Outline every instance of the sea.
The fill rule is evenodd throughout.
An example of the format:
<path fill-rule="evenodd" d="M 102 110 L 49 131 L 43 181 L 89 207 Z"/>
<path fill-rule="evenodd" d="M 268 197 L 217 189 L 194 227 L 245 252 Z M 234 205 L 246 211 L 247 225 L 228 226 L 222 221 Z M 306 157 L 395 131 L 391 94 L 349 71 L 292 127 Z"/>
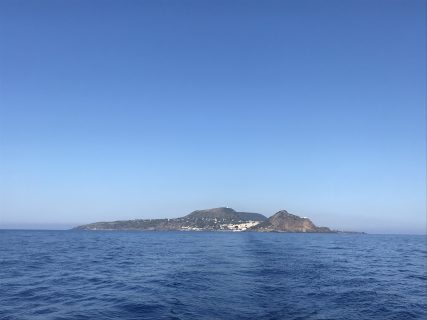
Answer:
<path fill-rule="evenodd" d="M 427 236 L 406 235 L 324 234 L 234 232 L 125 232 L 103 231 L 26 231 L 0 230 L 0 319 L 229 319 L 358 319 L 398 319 L 427 319 Z"/>

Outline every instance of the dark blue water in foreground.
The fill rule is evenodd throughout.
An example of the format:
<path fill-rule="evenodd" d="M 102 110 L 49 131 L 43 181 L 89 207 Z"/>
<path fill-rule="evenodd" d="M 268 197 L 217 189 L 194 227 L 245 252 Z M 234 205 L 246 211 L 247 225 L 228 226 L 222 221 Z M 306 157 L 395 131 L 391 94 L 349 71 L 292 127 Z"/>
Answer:
<path fill-rule="evenodd" d="M 427 236 L 387 236 L 365 235 L 251 233 L 143 232 L 24 231 L 0 231 L 0 319 L 347 319 L 427 319 Z"/>

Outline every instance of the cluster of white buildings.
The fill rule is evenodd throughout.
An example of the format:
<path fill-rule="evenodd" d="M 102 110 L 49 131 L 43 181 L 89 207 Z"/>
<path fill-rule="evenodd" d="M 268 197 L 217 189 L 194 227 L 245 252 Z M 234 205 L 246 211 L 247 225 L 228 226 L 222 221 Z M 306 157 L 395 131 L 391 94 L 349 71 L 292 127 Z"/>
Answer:
<path fill-rule="evenodd" d="M 260 221 L 246 221 L 248 222 L 233 224 L 221 224 L 219 225 L 219 229 L 214 229 L 212 230 L 232 231 L 244 231 L 260 223 Z M 183 231 L 201 231 L 210 230 L 210 228 L 204 228 L 189 226 L 182 226 L 181 229 Z"/>
<path fill-rule="evenodd" d="M 220 225 L 220 230 L 240 231 L 244 231 L 260 223 L 260 221 L 248 221 L 243 223 L 237 224 L 224 224 Z"/>

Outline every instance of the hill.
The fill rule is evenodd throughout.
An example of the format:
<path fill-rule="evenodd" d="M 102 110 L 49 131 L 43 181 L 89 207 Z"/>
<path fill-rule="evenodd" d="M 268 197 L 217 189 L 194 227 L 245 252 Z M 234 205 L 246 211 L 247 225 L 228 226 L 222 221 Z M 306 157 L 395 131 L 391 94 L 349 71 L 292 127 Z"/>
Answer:
<path fill-rule="evenodd" d="M 257 213 L 242 212 L 238 212 L 231 208 L 225 207 L 218 208 L 208 209 L 202 210 L 198 210 L 194 211 L 183 218 L 194 219 L 217 219 L 225 221 L 232 221 L 236 222 L 245 221 L 264 221 L 268 219 L 264 215 Z"/>
<path fill-rule="evenodd" d="M 337 232 L 325 227 L 318 227 L 308 218 L 291 214 L 285 210 L 280 211 L 268 218 L 261 214 L 248 212 L 239 212 L 227 207 L 221 207 L 212 209 L 196 210 L 180 218 L 168 219 L 145 219 L 125 220 L 109 222 L 98 222 L 79 226 L 73 229 L 82 230 L 139 230 L 170 231 L 174 230 L 181 231 L 245 231 L 268 232 L 296 232 L 319 233 L 326 233 Z"/>
<path fill-rule="evenodd" d="M 250 228 L 249 231 L 272 232 L 335 232 L 330 229 L 326 227 L 318 227 L 309 219 L 304 217 L 300 217 L 296 215 L 288 213 L 285 209 L 276 213 L 265 221 Z"/>
<path fill-rule="evenodd" d="M 73 228 L 79 230 L 148 230 L 167 231 L 171 230 L 218 231 L 236 230 L 241 231 L 245 230 L 255 225 L 267 220 L 267 218 L 261 214 L 257 213 L 238 212 L 230 208 L 224 207 L 209 209 L 199 210 L 192 212 L 184 217 L 171 219 L 143 219 L 127 220 L 108 222 L 98 222 L 80 226 Z"/>

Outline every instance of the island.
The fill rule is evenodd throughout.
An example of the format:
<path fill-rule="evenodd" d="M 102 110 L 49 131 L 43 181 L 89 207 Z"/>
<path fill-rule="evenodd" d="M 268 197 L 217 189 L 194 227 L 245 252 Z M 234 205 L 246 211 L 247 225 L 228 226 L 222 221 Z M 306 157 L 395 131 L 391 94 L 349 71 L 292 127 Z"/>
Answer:
<path fill-rule="evenodd" d="M 287 232 L 328 233 L 334 233 L 339 232 L 326 227 L 317 227 L 308 217 L 302 217 L 289 213 L 285 210 L 280 211 L 268 218 L 262 214 L 247 212 L 240 212 L 228 207 L 221 207 L 212 209 L 198 210 L 194 211 L 189 214 L 179 218 L 166 219 L 142 219 L 126 220 L 107 222 L 98 222 L 75 227 L 74 230 L 111 230 L 172 231 L 242 231 L 265 232 Z"/>

